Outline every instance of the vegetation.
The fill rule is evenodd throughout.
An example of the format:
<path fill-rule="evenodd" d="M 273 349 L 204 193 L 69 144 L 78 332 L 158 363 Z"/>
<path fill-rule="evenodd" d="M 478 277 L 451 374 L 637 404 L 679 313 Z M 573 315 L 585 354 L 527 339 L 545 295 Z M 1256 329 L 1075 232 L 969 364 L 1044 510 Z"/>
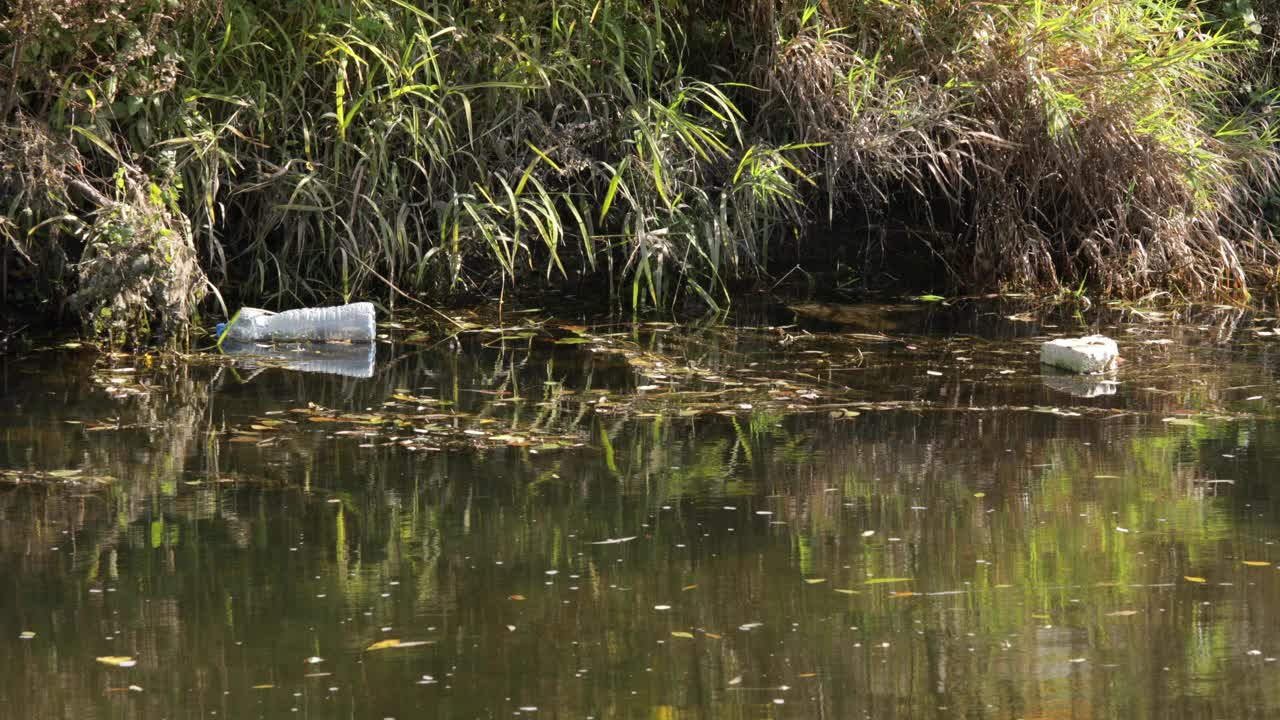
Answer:
<path fill-rule="evenodd" d="M 504 293 L 513 288 L 598 282 L 616 302 L 633 305 L 728 304 L 734 284 L 818 257 L 828 266 L 851 251 L 923 249 L 960 287 L 1091 287 L 1124 295 L 1161 287 L 1197 295 L 1239 299 L 1274 280 L 1279 250 L 1262 210 L 1277 178 L 1264 14 L 1242 0 L 1202 6 L 1157 0 L 913 2 L 902 0 L 695 2 L 620 0 L 519 0 L 507 3 L 409 0 L 13 0 L 0 17 L 0 241 L 4 246 L 5 302 L 67 298 L 95 332 L 122 338 L 181 329 L 212 285 L 262 304 L 285 305 L 362 297 L 431 299 L 454 293 Z M 815 223 L 833 227 L 835 240 L 809 237 Z"/>

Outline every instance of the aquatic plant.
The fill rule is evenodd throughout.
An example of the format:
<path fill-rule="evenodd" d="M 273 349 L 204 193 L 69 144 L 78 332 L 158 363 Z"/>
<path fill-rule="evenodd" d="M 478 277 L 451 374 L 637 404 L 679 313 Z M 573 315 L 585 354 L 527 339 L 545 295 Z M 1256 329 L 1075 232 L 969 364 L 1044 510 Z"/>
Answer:
<path fill-rule="evenodd" d="M 0 232 L 7 260 L 40 270 L 68 292 L 77 284 L 65 269 L 86 247 L 73 229 L 93 224 L 91 194 L 114 198 L 121 178 L 137 186 L 124 193 L 185 217 L 201 266 L 219 284 L 261 303 L 280 305 L 358 297 L 400 300 L 595 283 L 622 305 L 673 305 L 690 299 L 719 308 L 737 284 L 814 255 L 828 258 L 874 239 L 809 240 L 807 228 L 859 213 L 898 227 L 907 244 L 921 244 L 963 287 L 1052 287 L 1083 282 L 1120 295 L 1155 287 L 1236 299 L 1273 277 L 1277 250 L 1257 202 L 1275 182 L 1269 88 L 1240 99 L 1235 83 L 1252 52 L 1250 26 L 1165 0 L 1002 3 L 849 2 L 639 3 L 634 0 L 492 3 L 393 0 L 215 1 L 19 0 L 0 16 L 0 50 L 13 61 L 0 70 L 0 179 L 8 207 Z"/>

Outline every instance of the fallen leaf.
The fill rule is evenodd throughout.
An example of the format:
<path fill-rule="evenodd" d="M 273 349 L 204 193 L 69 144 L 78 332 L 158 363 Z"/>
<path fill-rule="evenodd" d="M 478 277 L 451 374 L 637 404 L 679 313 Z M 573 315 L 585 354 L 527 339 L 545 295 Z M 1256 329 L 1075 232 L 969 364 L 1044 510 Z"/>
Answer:
<path fill-rule="evenodd" d="M 807 584 L 818 584 L 827 582 L 825 578 L 807 578 L 803 581 Z"/>
<path fill-rule="evenodd" d="M 1244 565 L 1256 567 L 1263 567 L 1271 565 L 1271 563 L 1267 561 L 1243 561 Z"/>
<path fill-rule="evenodd" d="M 132 667 L 136 665 L 136 661 L 133 657 L 125 656 L 101 656 L 96 658 L 96 662 L 112 666 L 126 668 Z"/>
<path fill-rule="evenodd" d="M 1140 612 L 1136 610 L 1121 610 L 1117 611 L 1114 611 L 1107 614 L 1108 617 L 1124 617 L 1136 615 Z"/>
<path fill-rule="evenodd" d="M 690 639 L 694 639 L 694 635 L 692 633 L 681 631 L 672 631 L 670 636 L 681 638 Z"/>
<path fill-rule="evenodd" d="M 518 601 L 523 601 L 527 599 L 524 595 L 514 594 L 508 597 L 509 600 Z"/>
<path fill-rule="evenodd" d="M 1184 579 L 1190 582 L 1202 584 L 1207 582 L 1206 578 L 1195 576 L 1184 576 Z"/>
<path fill-rule="evenodd" d="M 686 592 L 697 588 L 699 586 L 696 584 L 693 584 L 682 587 L 682 592 Z"/>
<path fill-rule="evenodd" d="M 870 585 L 874 585 L 894 583 L 907 582 L 911 581 L 913 578 L 899 577 L 890 577 L 888 578 L 874 578 L 867 581 L 863 584 Z"/>
<path fill-rule="evenodd" d="M 834 588 L 835 592 L 844 594 L 849 595 L 853 595 L 860 594 L 860 591 L 844 588 Z"/>
<path fill-rule="evenodd" d="M 388 639 L 390 640 L 378 641 L 367 647 L 365 652 L 395 648 L 406 648 L 434 644 L 434 641 L 402 641 L 395 639 Z"/>

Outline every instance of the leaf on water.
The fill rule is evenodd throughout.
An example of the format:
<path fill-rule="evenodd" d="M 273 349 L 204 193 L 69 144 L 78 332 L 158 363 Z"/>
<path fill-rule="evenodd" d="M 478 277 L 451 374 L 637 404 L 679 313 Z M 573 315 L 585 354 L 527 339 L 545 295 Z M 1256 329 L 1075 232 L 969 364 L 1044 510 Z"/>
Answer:
<path fill-rule="evenodd" d="M 875 578 L 868 580 L 863 584 L 867 585 L 875 585 L 906 582 L 910 582 L 913 578 L 901 577 L 890 577 L 886 578 Z"/>
<path fill-rule="evenodd" d="M 972 495 L 976 498 L 982 498 L 986 496 L 985 492 L 976 492 Z"/>
<path fill-rule="evenodd" d="M 275 687 L 274 684 L 268 683 L 253 685 L 250 689 L 270 689 Z"/>
<path fill-rule="evenodd" d="M 897 591 L 890 593 L 889 597 L 894 598 L 910 597 L 920 594 L 915 592 L 907 591 Z"/>
<path fill-rule="evenodd" d="M 626 543 L 635 540 L 639 536 L 626 536 L 628 537 L 611 538 L 604 540 L 587 543 L 593 545 L 608 545 Z"/>
<path fill-rule="evenodd" d="M 1161 421 L 1169 425 L 1192 427 L 1200 427 L 1203 425 L 1189 418 L 1181 417 L 1170 417 L 1168 418 L 1163 418 Z"/>
<path fill-rule="evenodd" d="M 1135 615 L 1139 614 L 1139 610 L 1119 610 L 1107 613 L 1107 617 L 1126 617 Z"/>
<path fill-rule="evenodd" d="M 366 651 L 375 651 L 398 647 L 401 645 L 401 641 L 397 639 L 389 639 L 387 640 L 379 641 L 372 644 L 366 648 Z"/>
<path fill-rule="evenodd" d="M 688 632 L 682 631 L 672 631 L 671 636 L 673 637 L 689 639 L 695 639 L 693 634 Z"/>
<path fill-rule="evenodd" d="M 803 580 L 807 584 L 819 584 L 827 582 L 826 578 L 807 578 Z"/>
<path fill-rule="evenodd" d="M 135 666 L 137 663 L 135 658 L 127 656 L 100 656 L 96 658 L 97 662 L 107 665 L 117 667 L 127 668 Z"/>
<path fill-rule="evenodd" d="M 32 631 L 22 631 L 19 635 L 19 639 L 33 639 L 36 635 L 36 633 Z"/>
<path fill-rule="evenodd" d="M 813 672 L 809 672 L 803 673 L 797 675 L 798 678 L 810 678 L 817 677 L 818 674 Z"/>
<path fill-rule="evenodd" d="M 704 637 L 711 639 L 719 640 L 723 636 L 717 633 L 707 632 L 704 631 Z"/>
<path fill-rule="evenodd" d="M 734 686 L 740 684 L 744 678 L 740 675 L 738 675 L 728 681 L 727 685 Z"/>
<path fill-rule="evenodd" d="M 1243 564 L 1247 566 L 1260 567 L 1264 567 L 1272 565 L 1269 561 L 1243 561 Z"/>
<path fill-rule="evenodd" d="M 685 586 L 682 588 L 682 592 L 686 592 L 697 588 L 699 586 L 696 584 L 692 584 Z"/>
<path fill-rule="evenodd" d="M 926 374 L 932 376 L 942 376 L 943 374 L 942 372 L 930 370 L 926 370 Z"/>
<path fill-rule="evenodd" d="M 234 443 L 254 443 L 258 442 L 258 438 L 256 436 L 244 435 L 238 435 L 232 438 L 227 442 Z"/>
<path fill-rule="evenodd" d="M 838 593 L 849 595 L 853 595 L 860 594 L 860 591 L 844 588 L 835 588 L 834 591 Z"/>
<path fill-rule="evenodd" d="M 873 536 L 877 532 L 874 530 L 866 530 L 861 533 L 861 537 L 865 537 L 864 538 Z"/>
<path fill-rule="evenodd" d="M 259 431 L 268 431 L 273 430 L 273 428 L 265 425 L 259 424 L 251 424 L 250 427 L 252 430 Z"/>
<path fill-rule="evenodd" d="M 581 337 L 566 337 L 555 340 L 553 344 L 562 345 L 573 345 L 589 343 L 593 340 L 589 338 Z"/>
<path fill-rule="evenodd" d="M 1208 582 L 1204 577 L 1194 576 L 1184 576 L 1184 580 L 1194 583 L 1202 584 Z"/>
<path fill-rule="evenodd" d="M 55 477 L 64 479 L 76 477 L 82 473 L 82 469 L 66 469 L 64 470 L 57 470 L 49 471 L 49 475 Z"/>

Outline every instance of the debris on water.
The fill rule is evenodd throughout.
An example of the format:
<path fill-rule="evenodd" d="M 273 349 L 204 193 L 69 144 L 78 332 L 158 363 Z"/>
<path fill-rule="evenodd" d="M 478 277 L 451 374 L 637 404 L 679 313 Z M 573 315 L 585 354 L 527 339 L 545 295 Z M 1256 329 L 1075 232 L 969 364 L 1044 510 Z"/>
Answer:
<path fill-rule="evenodd" d="M 600 541 L 590 542 L 589 545 L 609 545 L 625 543 L 635 540 L 639 536 L 625 536 L 627 537 L 611 538 Z"/>
<path fill-rule="evenodd" d="M 1115 341 L 1103 335 L 1094 335 L 1078 338 L 1061 338 L 1044 342 L 1040 349 L 1040 363 L 1079 374 L 1092 374 L 1106 372 L 1115 369 L 1119 362 L 1119 353 Z"/>

